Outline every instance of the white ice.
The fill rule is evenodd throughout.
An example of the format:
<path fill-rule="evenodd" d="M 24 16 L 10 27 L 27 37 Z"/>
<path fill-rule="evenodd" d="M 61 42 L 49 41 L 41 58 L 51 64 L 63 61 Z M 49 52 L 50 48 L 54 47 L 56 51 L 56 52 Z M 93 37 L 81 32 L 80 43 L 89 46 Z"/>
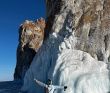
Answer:
<path fill-rule="evenodd" d="M 63 39 L 65 40 L 60 43 L 56 42 L 56 39 L 54 43 L 53 43 L 48 40 L 44 44 L 40 49 L 36 55 L 29 69 L 26 73 L 24 80 L 24 84 L 22 88 L 22 91 L 27 91 L 30 93 L 44 93 L 44 89 L 35 83 L 33 80 L 35 78 L 45 83 L 47 83 L 47 79 L 50 78 L 52 79 L 54 85 L 59 85 L 64 86 L 64 85 L 68 86 L 68 88 L 66 92 L 59 90 L 55 92 L 60 93 L 101 93 L 108 93 L 109 91 L 110 86 L 109 79 L 109 71 L 107 68 L 107 64 L 101 61 L 98 61 L 96 60 L 87 53 L 79 50 L 74 50 L 76 49 L 72 48 L 72 44 L 75 44 L 76 40 L 74 37 L 75 36 L 71 36 L 67 39 Z M 70 46 L 71 44 L 71 48 Z M 73 42 L 70 42 L 71 41 Z"/>

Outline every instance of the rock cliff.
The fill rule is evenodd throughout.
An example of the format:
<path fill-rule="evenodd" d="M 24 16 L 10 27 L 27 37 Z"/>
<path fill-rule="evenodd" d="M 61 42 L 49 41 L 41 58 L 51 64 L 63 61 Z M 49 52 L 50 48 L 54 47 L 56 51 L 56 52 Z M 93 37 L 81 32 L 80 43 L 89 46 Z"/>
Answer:
<path fill-rule="evenodd" d="M 41 46 L 43 41 L 44 36 L 45 20 L 42 18 L 41 18 L 35 22 L 26 20 L 24 23 L 20 25 L 19 30 L 19 44 L 17 50 L 17 62 L 14 75 L 14 79 L 16 80 L 17 79 L 21 79 L 21 81 L 24 77 L 25 73 L 30 66 L 31 63 L 36 53 Z"/>
<path fill-rule="evenodd" d="M 36 54 L 32 63 L 26 73 L 24 79 L 24 84 L 22 88 L 22 91 L 27 91 L 30 93 L 44 93 L 43 88 L 42 88 L 36 84 L 33 80 L 35 78 L 42 82 L 47 83 L 47 78 L 51 78 L 53 82 L 53 84 L 62 86 L 67 85 L 68 87 L 67 91 L 64 92 L 67 93 L 109 93 L 110 91 L 109 86 L 110 88 L 109 75 L 108 64 L 106 64 L 110 59 L 109 57 L 110 53 L 110 39 L 109 41 L 110 35 L 110 2 L 109 0 L 45 0 L 46 6 L 46 21 L 45 36 L 45 40 L 43 45 Z M 57 93 L 63 93 L 63 90 L 58 90 Z"/>
<path fill-rule="evenodd" d="M 55 32 L 61 34 L 63 33 L 65 37 L 67 34 L 66 30 L 65 32 L 66 26 L 67 24 L 68 26 L 68 31 L 70 27 L 71 29 L 72 27 L 72 31 L 74 31 L 74 34 L 78 41 L 77 40 L 76 49 L 77 49 L 90 53 L 95 59 L 99 59 L 98 60 L 107 62 L 110 61 L 110 23 L 110 0 L 91 0 L 93 1 L 87 0 L 54 0 L 56 1 L 49 0 L 45 0 L 46 4 L 46 21 L 47 19 L 46 26 L 45 37 L 49 37 L 49 33 Z M 70 24 L 71 21 L 71 26 Z"/>

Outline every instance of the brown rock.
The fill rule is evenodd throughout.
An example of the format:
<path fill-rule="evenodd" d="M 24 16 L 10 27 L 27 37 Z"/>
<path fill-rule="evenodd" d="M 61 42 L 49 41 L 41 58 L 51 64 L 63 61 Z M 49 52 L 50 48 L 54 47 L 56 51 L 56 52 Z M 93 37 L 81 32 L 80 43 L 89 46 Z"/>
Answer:
<path fill-rule="evenodd" d="M 16 80 L 17 79 L 21 79 L 21 81 L 24 77 L 25 73 L 29 67 L 36 53 L 41 46 L 44 38 L 44 32 L 45 24 L 45 20 L 42 18 L 41 18 L 35 22 L 26 20 L 23 24 L 20 25 L 19 30 L 19 44 L 17 50 L 17 62 L 14 75 L 14 79 Z"/>

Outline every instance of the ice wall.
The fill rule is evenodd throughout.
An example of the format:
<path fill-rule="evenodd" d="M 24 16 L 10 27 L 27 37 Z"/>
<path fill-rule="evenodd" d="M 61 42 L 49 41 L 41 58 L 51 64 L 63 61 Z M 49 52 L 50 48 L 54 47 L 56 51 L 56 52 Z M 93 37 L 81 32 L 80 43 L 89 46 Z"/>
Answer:
<path fill-rule="evenodd" d="M 36 55 L 29 69 L 26 73 L 24 80 L 24 84 L 22 88 L 22 91 L 27 91 L 30 93 L 43 93 L 44 91 L 44 89 L 38 85 L 33 81 L 33 78 L 35 78 L 45 83 L 47 83 L 47 79 L 50 78 L 52 79 L 53 83 L 53 84 L 58 85 L 63 85 L 61 86 L 67 85 L 68 87 L 67 91 L 64 93 L 107 93 L 109 90 L 110 85 L 109 80 L 109 72 L 107 69 L 107 64 L 101 61 L 98 61 L 94 59 L 91 55 L 85 52 L 79 50 L 75 50 L 74 48 L 75 46 L 74 45 L 76 41 L 76 38 L 75 38 L 73 33 L 72 32 L 69 38 L 64 38 L 63 40 L 62 36 L 59 36 L 54 33 L 53 33 L 47 41 L 45 41 L 45 42 Z M 56 92 L 58 93 L 62 93 L 65 91 L 61 90 L 60 90 Z M 57 40 L 56 38 L 57 36 Z M 73 45 L 74 47 L 72 47 Z"/>

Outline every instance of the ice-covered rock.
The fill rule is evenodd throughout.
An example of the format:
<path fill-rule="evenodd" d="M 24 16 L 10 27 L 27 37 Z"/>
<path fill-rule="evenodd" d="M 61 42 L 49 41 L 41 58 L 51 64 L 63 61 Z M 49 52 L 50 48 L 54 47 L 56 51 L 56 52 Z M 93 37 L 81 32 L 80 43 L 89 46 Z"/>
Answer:
<path fill-rule="evenodd" d="M 110 90 L 109 73 L 110 75 L 108 68 L 110 67 L 105 63 L 110 60 L 109 56 L 110 48 L 110 39 L 109 41 L 110 33 L 110 19 L 109 21 L 110 15 L 110 0 L 45 0 L 46 4 L 46 21 L 45 36 L 45 40 L 43 45 L 38 51 L 30 67 L 26 73 L 25 76 L 24 80 L 24 84 L 22 88 L 22 91 L 27 91 L 30 93 L 43 93 L 44 89 L 35 83 L 33 80 L 35 78 L 45 83 L 47 83 L 47 78 L 51 78 L 53 82 L 53 84 L 58 85 L 67 85 L 68 87 L 67 91 L 64 93 L 108 93 Z M 58 90 L 57 93 L 63 93 L 63 90 Z"/>
<path fill-rule="evenodd" d="M 78 41 L 76 49 L 84 51 L 90 54 L 96 59 L 100 60 L 101 61 L 109 62 L 110 60 L 110 0 L 72 0 L 45 0 L 46 4 L 46 25 L 45 34 L 45 38 L 48 38 L 49 34 L 53 32 L 55 32 L 61 34 L 65 37 L 68 33 L 71 33 L 74 29 L 74 33 L 75 37 L 77 37 Z"/>

